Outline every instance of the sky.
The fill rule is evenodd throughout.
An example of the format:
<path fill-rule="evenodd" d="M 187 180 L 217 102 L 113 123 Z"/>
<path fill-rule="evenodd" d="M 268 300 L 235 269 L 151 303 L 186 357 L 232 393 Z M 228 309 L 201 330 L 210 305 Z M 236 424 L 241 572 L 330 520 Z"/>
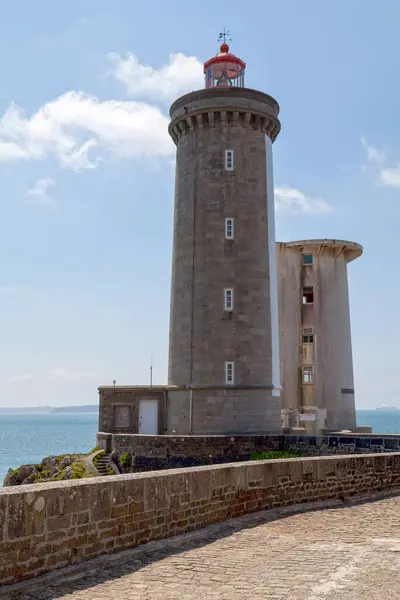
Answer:
<path fill-rule="evenodd" d="M 0 26 L 0 199 L 2 215 L 0 286 L 0 406 L 70 405 L 97 402 L 98 385 L 148 384 L 151 351 L 153 358 L 153 383 L 167 382 L 167 367 L 174 174 L 174 146 L 167 133 L 169 106 L 179 95 L 203 87 L 202 63 L 218 52 L 218 34 L 224 26 L 231 31 L 231 50 L 247 62 L 246 86 L 272 94 L 280 104 L 282 129 L 274 148 L 274 167 L 277 240 L 333 238 L 359 242 L 365 255 L 348 265 L 356 397 L 358 409 L 392 404 L 400 407 L 399 352 L 400 327 L 399 306 L 398 232 L 400 221 L 400 143 L 398 110 L 400 94 L 398 35 L 400 4 L 397 0 L 337 0 L 334 4 L 317 0 L 253 0 L 250 10 L 237 0 L 194 3 L 181 0 L 145 2 L 130 0 L 17 0 L 3 5 Z"/>

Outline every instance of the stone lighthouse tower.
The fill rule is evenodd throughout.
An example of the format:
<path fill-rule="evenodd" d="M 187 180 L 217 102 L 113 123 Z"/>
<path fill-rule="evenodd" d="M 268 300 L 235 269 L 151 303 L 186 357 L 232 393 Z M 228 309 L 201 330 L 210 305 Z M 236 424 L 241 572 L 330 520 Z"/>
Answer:
<path fill-rule="evenodd" d="M 280 388 L 277 280 L 275 250 L 272 144 L 280 131 L 279 106 L 271 96 L 244 86 L 246 64 L 230 52 L 227 43 L 222 43 L 219 53 L 204 64 L 205 89 L 186 94 L 171 105 L 169 133 L 177 146 L 169 355 L 169 383 L 167 405 L 167 432 L 202 434 L 211 433 L 235 433 L 276 432 L 280 430 Z"/>

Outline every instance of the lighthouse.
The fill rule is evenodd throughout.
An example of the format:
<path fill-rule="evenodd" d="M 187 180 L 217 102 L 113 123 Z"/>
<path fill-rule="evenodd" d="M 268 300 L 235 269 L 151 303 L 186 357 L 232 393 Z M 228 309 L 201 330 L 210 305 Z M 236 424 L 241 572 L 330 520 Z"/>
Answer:
<path fill-rule="evenodd" d="M 280 389 L 277 277 L 276 269 L 272 146 L 280 130 L 279 107 L 276 100 L 263 92 L 245 87 L 246 63 L 230 52 L 228 44 L 224 41 L 218 54 L 204 64 L 205 88 L 180 97 L 171 106 L 169 132 L 176 146 L 176 170 L 169 344 L 169 359 L 166 431 L 187 434 L 243 434 L 280 431 Z"/>

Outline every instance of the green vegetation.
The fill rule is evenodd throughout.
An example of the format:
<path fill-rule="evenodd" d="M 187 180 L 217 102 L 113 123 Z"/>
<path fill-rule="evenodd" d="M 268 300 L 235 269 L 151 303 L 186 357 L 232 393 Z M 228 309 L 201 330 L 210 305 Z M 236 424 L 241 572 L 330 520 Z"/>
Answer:
<path fill-rule="evenodd" d="M 49 481 L 57 481 L 62 480 L 66 472 L 66 469 L 70 468 L 72 473 L 71 479 L 77 479 L 93 477 L 94 475 L 90 470 L 84 462 L 75 461 L 68 467 L 63 467 L 60 471 L 55 477 L 51 479 L 46 479 Z"/>
<path fill-rule="evenodd" d="M 80 462 L 75 462 L 71 464 L 72 476 L 73 479 L 78 479 L 88 477 L 92 477 L 93 475 L 92 473 L 84 463 Z"/>
<path fill-rule="evenodd" d="M 109 464 L 107 467 L 107 471 L 108 475 L 114 475 L 114 472 L 111 466 Z"/>
<path fill-rule="evenodd" d="M 63 454 L 63 455 L 47 457 L 37 464 L 24 465 L 8 473 L 5 481 L 5 485 L 19 485 L 23 483 L 39 483 L 63 480 L 64 479 L 78 479 L 91 477 L 95 476 L 87 462 L 87 455 L 75 454 Z"/>
<path fill-rule="evenodd" d="M 131 467 L 132 463 L 132 459 L 131 455 L 126 452 L 125 452 L 121 455 L 120 460 L 120 462 L 121 466 L 125 469 Z"/>
<path fill-rule="evenodd" d="M 37 465 L 37 480 L 39 481 L 46 480 L 50 480 L 51 473 L 51 469 L 48 468 L 44 469 L 41 464 L 39 465 Z"/>
<path fill-rule="evenodd" d="M 65 469 L 62 469 L 55 477 L 49 480 L 50 481 L 57 481 L 62 480 L 65 474 Z"/>
<path fill-rule="evenodd" d="M 256 451 L 252 453 L 250 459 L 253 460 L 269 460 L 276 459 L 297 458 L 302 457 L 305 455 L 298 451 L 285 451 L 272 450 L 268 451 Z"/>
<path fill-rule="evenodd" d="M 104 456 L 105 452 L 104 449 L 103 451 L 96 455 L 93 460 L 93 463 L 97 470 L 98 461 L 100 457 Z"/>
<path fill-rule="evenodd" d="M 99 446 L 94 447 L 87 455 L 88 455 L 88 456 L 92 454 L 101 450 L 101 447 Z"/>

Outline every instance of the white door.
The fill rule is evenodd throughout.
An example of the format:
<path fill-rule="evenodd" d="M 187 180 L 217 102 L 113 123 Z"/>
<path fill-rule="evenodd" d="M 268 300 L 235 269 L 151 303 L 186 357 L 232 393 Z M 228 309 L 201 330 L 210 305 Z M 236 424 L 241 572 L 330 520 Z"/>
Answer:
<path fill-rule="evenodd" d="M 139 399 L 139 426 L 138 430 L 139 434 L 158 434 L 158 400 L 154 399 Z"/>

